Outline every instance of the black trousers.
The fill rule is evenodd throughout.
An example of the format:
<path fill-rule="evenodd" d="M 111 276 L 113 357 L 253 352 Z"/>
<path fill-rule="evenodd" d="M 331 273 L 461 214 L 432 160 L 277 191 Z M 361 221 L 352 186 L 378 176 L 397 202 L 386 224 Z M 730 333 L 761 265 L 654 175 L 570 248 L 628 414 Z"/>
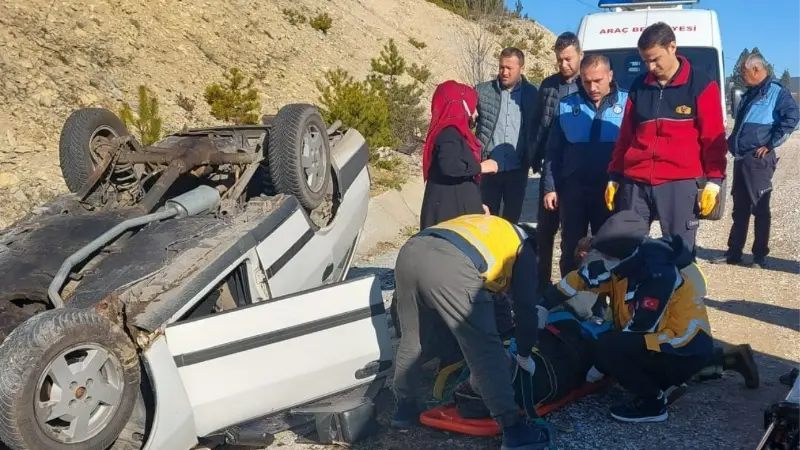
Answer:
<path fill-rule="evenodd" d="M 550 286 L 552 278 L 552 269 L 555 238 L 560 225 L 559 210 L 549 210 L 544 207 L 544 177 L 540 177 L 537 222 L 537 235 L 538 261 L 538 284 L 542 291 Z"/>
<path fill-rule="evenodd" d="M 595 344 L 594 365 L 602 373 L 613 378 L 624 388 L 638 397 L 657 397 L 661 391 L 685 382 L 711 362 L 713 357 L 685 356 L 674 354 L 650 351 L 646 346 L 644 335 L 639 333 L 614 331 L 602 334 Z"/>
<path fill-rule="evenodd" d="M 578 242 L 587 235 L 590 228 L 595 235 L 611 214 L 605 206 L 604 194 L 607 184 L 595 185 L 582 185 L 571 180 L 558 193 L 561 228 L 561 246 L 560 269 L 562 278 L 572 271 L 578 268 L 575 259 L 575 252 Z"/>
<path fill-rule="evenodd" d="M 753 203 L 749 190 L 745 181 L 743 172 L 744 164 L 737 160 L 734 164 L 734 173 L 732 189 L 733 208 L 732 217 L 733 221 L 728 240 L 728 251 L 726 256 L 730 258 L 739 259 L 742 255 L 748 232 L 751 214 L 754 218 L 754 237 L 752 252 L 754 258 L 764 258 L 770 253 L 769 240 L 771 224 L 771 212 L 770 203 L 772 190 L 768 191 L 760 196 L 756 204 Z"/>
<path fill-rule="evenodd" d="M 499 172 L 495 174 L 484 174 L 481 179 L 481 189 L 482 201 L 489 209 L 492 215 L 498 215 L 508 220 L 513 223 L 519 222 L 526 191 L 528 175 L 528 168 Z M 501 207 L 502 203 L 502 214 L 500 213 Z"/>
<path fill-rule="evenodd" d="M 664 236 L 680 235 L 688 249 L 694 254 L 697 231 L 699 226 L 698 183 L 695 179 L 680 180 L 668 182 L 654 186 L 648 185 L 625 179 L 620 184 L 615 200 L 615 211 L 628 210 L 633 210 L 651 224 L 656 219 L 660 220 L 661 231 Z"/>

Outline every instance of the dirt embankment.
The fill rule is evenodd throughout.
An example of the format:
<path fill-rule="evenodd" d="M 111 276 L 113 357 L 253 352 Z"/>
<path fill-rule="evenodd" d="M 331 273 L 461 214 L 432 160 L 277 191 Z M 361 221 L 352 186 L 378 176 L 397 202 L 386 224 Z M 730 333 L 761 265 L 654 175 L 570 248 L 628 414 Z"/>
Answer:
<path fill-rule="evenodd" d="M 224 71 L 235 66 L 254 78 L 261 93 L 262 114 L 274 114 L 283 103 L 317 101 L 316 83 L 328 69 L 343 68 L 361 80 L 369 70 L 371 60 L 392 37 L 408 63 L 427 64 L 432 72 L 428 95 L 434 84 L 450 78 L 461 79 L 462 31 L 475 25 L 424 0 L 279 0 L 266 2 L 251 0 L 187 0 L 179 2 L 163 0 L 77 0 L 69 2 L 44 0 L 7 0 L 0 2 L 0 150 L 0 227 L 5 227 L 31 207 L 65 190 L 58 163 L 57 146 L 63 120 L 77 107 L 99 106 L 118 111 L 123 101 L 135 102 L 137 86 L 144 83 L 158 95 L 166 129 L 175 130 L 187 125 L 215 124 L 202 97 L 204 87 L 223 78 Z M 325 12 L 333 19 L 327 34 L 310 27 L 309 20 Z M 536 26 L 531 21 L 515 21 L 514 26 L 524 32 Z M 179 105 L 179 95 L 195 104 L 191 113 Z M 544 29 L 546 49 L 552 48 L 553 34 Z M 539 59 L 551 65 L 552 51 L 546 50 Z M 413 46 L 410 40 L 425 44 L 424 49 Z M 293 25 L 290 21 L 301 16 L 305 19 Z"/>

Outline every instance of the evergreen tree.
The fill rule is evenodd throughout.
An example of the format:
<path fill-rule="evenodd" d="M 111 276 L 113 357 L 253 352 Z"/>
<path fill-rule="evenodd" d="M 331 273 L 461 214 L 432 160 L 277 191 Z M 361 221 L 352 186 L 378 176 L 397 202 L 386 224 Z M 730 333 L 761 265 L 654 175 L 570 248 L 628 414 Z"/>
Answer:
<path fill-rule="evenodd" d="M 792 89 L 791 85 L 792 81 L 790 73 L 788 69 L 785 69 L 780 79 L 780 82 L 786 87 L 791 90 Z"/>
<path fill-rule="evenodd" d="M 521 16 L 523 9 L 523 5 L 521 0 L 517 0 L 515 6 L 515 11 L 518 16 Z"/>

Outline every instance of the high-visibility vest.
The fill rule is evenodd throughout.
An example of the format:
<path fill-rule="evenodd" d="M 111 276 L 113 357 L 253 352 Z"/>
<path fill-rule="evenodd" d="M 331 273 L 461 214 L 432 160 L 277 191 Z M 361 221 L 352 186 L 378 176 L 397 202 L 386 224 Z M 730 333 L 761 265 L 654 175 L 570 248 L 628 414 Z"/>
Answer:
<path fill-rule="evenodd" d="M 493 292 L 505 292 L 510 286 L 511 277 L 514 264 L 524 241 L 527 236 L 522 229 L 499 216 L 480 214 L 472 214 L 458 217 L 435 225 L 422 230 L 418 235 L 434 235 L 447 240 L 460 250 L 474 262 L 475 266 L 484 280 L 484 287 Z"/>

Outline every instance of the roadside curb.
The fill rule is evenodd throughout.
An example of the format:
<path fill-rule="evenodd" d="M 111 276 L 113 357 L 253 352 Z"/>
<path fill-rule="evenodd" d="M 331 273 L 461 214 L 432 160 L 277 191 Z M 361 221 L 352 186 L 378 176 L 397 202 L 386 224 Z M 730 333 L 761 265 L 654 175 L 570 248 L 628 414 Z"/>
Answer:
<path fill-rule="evenodd" d="M 370 199 L 367 215 L 358 247 L 356 253 L 362 255 L 371 252 L 380 242 L 395 241 L 404 230 L 412 227 L 416 229 L 419 225 L 419 215 L 421 208 L 424 190 L 424 184 L 421 177 L 413 177 L 403 185 L 400 191 L 394 190 L 388 191 Z"/>

